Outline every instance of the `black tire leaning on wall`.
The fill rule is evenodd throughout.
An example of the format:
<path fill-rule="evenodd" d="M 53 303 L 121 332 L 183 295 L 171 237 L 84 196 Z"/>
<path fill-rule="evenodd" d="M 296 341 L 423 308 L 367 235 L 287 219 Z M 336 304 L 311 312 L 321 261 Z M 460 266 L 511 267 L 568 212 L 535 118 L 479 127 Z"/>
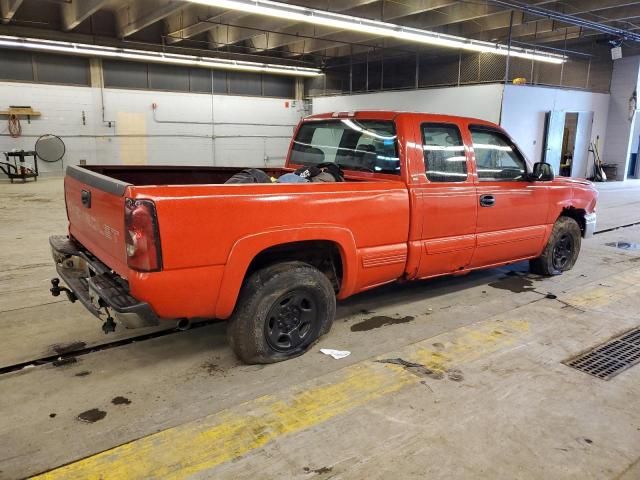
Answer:
<path fill-rule="evenodd" d="M 554 275 L 559 275 L 569 270 L 574 266 L 579 254 L 581 246 L 581 232 L 580 227 L 575 219 L 565 216 L 561 216 L 555 223 L 549 239 L 540 257 L 530 260 L 530 270 L 532 273 L 549 276 Z"/>
<path fill-rule="evenodd" d="M 244 362 L 250 364 L 274 363 L 302 355 L 321 336 L 329 331 L 335 317 L 336 301 L 334 290 L 330 281 L 324 274 L 309 264 L 297 261 L 289 261 L 268 266 L 253 273 L 245 282 L 242 288 L 233 314 L 227 327 L 227 338 L 236 355 Z"/>

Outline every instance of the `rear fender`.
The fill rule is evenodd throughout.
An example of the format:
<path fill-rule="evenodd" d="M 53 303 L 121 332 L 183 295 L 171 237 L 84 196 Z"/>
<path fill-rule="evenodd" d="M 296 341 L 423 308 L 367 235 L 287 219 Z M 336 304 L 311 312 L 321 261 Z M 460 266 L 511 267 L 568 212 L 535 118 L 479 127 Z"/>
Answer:
<path fill-rule="evenodd" d="M 216 318 L 224 319 L 229 317 L 233 311 L 248 268 L 254 258 L 263 251 L 272 247 L 293 242 L 306 241 L 331 241 L 337 244 L 341 257 L 343 269 L 343 277 L 338 298 L 344 298 L 354 291 L 356 283 L 357 269 L 357 253 L 355 241 L 350 230 L 340 227 L 329 225 L 314 225 L 298 228 L 286 228 L 271 230 L 244 237 L 239 240 L 233 245 L 225 266 L 220 292 L 216 308 Z"/>

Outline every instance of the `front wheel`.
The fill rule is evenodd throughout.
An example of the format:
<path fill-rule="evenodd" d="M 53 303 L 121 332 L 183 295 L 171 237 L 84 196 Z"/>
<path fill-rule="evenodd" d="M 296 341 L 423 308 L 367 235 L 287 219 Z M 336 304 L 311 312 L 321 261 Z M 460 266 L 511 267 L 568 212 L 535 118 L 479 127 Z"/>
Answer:
<path fill-rule="evenodd" d="M 563 216 L 558 219 L 554 225 L 552 232 L 541 256 L 530 261 L 530 272 L 543 275 L 558 275 L 571 269 L 574 265 L 578 257 L 581 245 L 581 231 L 577 222 L 572 218 Z"/>
<path fill-rule="evenodd" d="M 322 335 L 328 332 L 335 316 L 336 300 L 332 285 L 326 276 L 314 267 L 302 262 L 284 262 L 266 267 L 252 274 L 244 284 L 235 310 L 228 324 L 227 333 L 228 340 L 237 356 L 247 364 L 278 362 L 301 355 Z"/>

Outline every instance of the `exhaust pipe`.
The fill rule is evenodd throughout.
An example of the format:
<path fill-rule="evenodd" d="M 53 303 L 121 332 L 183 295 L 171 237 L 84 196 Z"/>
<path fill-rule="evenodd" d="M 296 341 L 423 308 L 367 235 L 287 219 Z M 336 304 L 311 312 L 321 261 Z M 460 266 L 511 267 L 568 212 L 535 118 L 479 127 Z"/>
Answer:
<path fill-rule="evenodd" d="M 191 325 L 191 321 L 183 318 L 178 320 L 176 326 L 177 330 L 184 331 L 189 329 Z"/>

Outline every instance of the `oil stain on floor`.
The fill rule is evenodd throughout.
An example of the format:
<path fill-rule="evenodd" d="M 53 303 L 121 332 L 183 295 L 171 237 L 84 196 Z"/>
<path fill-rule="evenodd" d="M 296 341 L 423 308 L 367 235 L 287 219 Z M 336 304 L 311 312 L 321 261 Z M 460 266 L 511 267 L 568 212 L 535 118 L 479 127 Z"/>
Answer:
<path fill-rule="evenodd" d="M 610 242 L 605 245 L 618 248 L 626 250 L 636 250 L 640 249 L 640 244 L 631 242 L 622 241 L 619 241 L 615 242 Z"/>
<path fill-rule="evenodd" d="M 97 421 L 101 420 L 105 418 L 108 412 L 94 408 L 81 413 L 77 417 L 77 419 L 83 422 L 89 423 L 93 423 Z"/>
<path fill-rule="evenodd" d="M 56 354 L 61 355 L 78 350 L 80 350 L 86 347 L 86 343 L 79 341 L 63 344 L 56 344 L 51 346 L 51 348 Z"/>
<path fill-rule="evenodd" d="M 506 290 L 516 293 L 522 293 L 536 290 L 532 280 L 515 272 L 509 272 L 506 276 L 494 282 L 489 283 L 489 286 L 494 288 Z"/>
<path fill-rule="evenodd" d="M 356 332 L 368 331 L 374 329 L 390 325 L 401 324 L 410 322 L 414 320 L 414 316 L 396 317 L 397 318 L 386 316 L 375 316 L 357 323 L 351 326 L 351 331 Z"/>

